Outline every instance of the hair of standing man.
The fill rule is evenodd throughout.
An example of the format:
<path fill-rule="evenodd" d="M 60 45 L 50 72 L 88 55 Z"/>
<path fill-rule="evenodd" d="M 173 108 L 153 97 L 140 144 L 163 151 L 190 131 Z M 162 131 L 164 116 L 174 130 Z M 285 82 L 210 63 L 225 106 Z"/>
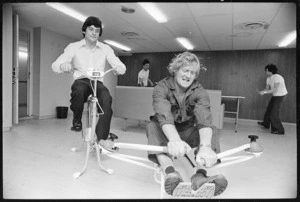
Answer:
<path fill-rule="evenodd" d="M 144 59 L 143 64 L 143 65 L 147 64 L 151 64 L 150 63 L 148 59 Z"/>
<path fill-rule="evenodd" d="M 279 71 L 278 70 L 277 66 L 271 63 L 265 66 L 265 70 L 269 70 L 268 71 L 273 73 L 271 74 L 275 74 Z"/>

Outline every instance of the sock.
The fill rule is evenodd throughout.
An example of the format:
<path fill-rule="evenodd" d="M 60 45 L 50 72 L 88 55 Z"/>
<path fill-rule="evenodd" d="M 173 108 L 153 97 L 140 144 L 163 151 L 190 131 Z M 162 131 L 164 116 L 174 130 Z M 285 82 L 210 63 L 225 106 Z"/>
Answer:
<path fill-rule="evenodd" d="M 201 174 L 205 177 L 206 177 L 207 171 L 203 169 L 199 169 L 195 172 Z"/>
<path fill-rule="evenodd" d="M 165 169 L 165 173 L 168 174 L 174 172 L 175 172 L 175 170 L 173 166 L 169 166 Z"/>

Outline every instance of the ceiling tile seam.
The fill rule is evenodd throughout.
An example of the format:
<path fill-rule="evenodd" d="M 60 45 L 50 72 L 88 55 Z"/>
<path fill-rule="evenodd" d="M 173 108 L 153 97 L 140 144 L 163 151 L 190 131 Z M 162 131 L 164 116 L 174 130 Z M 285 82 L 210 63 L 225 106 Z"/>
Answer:
<path fill-rule="evenodd" d="M 210 50 L 212 50 L 210 46 L 209 45 L 209 44 L 202 31 L 201 30 L 201 29 L 198 24 L 193 14 L 192 13 L 190 8 L 188 4 L 186 4 L 191 16 L 192 16 L 193 19 L 195 24 L 196 24 L 196 25 L 204 40 L 205 41 L 208 48 L 208 50 L 212 51 Z"/>
<path fill-rule="evenodd" d="M 271 25 L 273 22 L 275 18 L 278 14 L 280 9 L 281 9 L 282 6 L 283 8 L 283 3 L 281 3 L 272 19 L 271 20 L 268 27 L 265 32 L 264 32 L 262 37 L 260 39 L 256 47 L 257 50 L 262 40 L 265 36 L 268 31 L 268 29 Z"/>
<path fill-rule="evenodd" d="M 148 35 L 143 32 L 135 26 L 130 22 L 123 18 L 121 17 L 123 16 L 117 15 L 119 14 L 115 12 L 111 9 L 107 7 L 109 9 L 113 12 L 120 18 L 122 19 L 136 29 L 145 35 L 149 38 L 156 43 L 160 45 L 169 51 L 171 51 L 170 49 L 157 41 Z M 132 42 L 138 45 L 138 46 L 142 46 L 138 43 L 136 42 Z M 150 49 L 147 47 L 146 47 L 146 48 Z"/>

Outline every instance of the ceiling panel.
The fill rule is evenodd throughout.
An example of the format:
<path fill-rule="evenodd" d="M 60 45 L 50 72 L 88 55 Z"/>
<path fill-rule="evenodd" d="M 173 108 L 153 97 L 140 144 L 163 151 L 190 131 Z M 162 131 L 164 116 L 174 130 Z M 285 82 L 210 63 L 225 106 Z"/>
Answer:
<path fill-rule="evenodd" d="M 154 39 L 169 38 L 173 38 L 175 37 L 163 24 L 154 22 L 149 22 L 147 23 L 135 23 L 134 25 L 137 29 L 141 30 L 144 34 L 150 38 Z"/>
<path fill-rule="evenodd" d="M 100 37 L 100 41 L 107 39 L 114 40 L 130 47 L 133 53 L 144 52 L 149 52 L 184 51 L 184 48 L 177 42 L 176 37 L 186 37 L 192 42 L 196 50 L 202 51 L 219 50 L 239 50 L 274 49 L 278 48 L 277 44 L 290 32 L 296 30 L 296 4 L 290 3 L 280 3 L 252 2 L 246 3 L 208 2 L 204 3 L 198 2 L 171 2 L 155 3 L 158 8 L 167 16 L 169 22 L 163 23 L 158 23 L 137 3 L 126 2 L 102 3 L 65 3 L 63 4 L 87 16 L 98 16 L 102 21 L 104 25 L 103 35 Z M 83 23 L 48 6 L 44 3 L 12 3 L 14 12 L 20 15 L 20 22 L 32 27 L 41 27 L 78 40 L 82 39 L 81 27 Z M 270 25 L 254 29 L 247 27 L 238 27 L 238 25 L 248 23 L 255 23 L 258 22 L 264 22 Z M 124 6 L 128 8 L 134 9 L 134 13 L 125 13 L 120 9 Z M 113 47 L 117 54 L 130 54 Z M 296 48 L 296 42 L 295 42 L 286 48 Z M 126 36 L 123 35 L 124 32 L 128 32 Z"/>
<path fill-rule="evenodd" d="M 231 15 L 232 13 L 232 3 L 188 3 L 188 6 L 191 12 L 194 17 L 205 17 L 216 16 Z"/>
<path fill-rule="evenodd" d="M 232 37 L 228 36 L 216 36 L 218 37 L 211 36 L 207 36 L 206 39 L 208 41 L 209 45 L 209 50 L 233 50 L 232 43 Z"/>
<path fill-rule="evenodd" d="M 195 18 L 196 21 L 201 31 L 204 35 L 205 36 L 217 36 L 215 37 L 222 36 L 227 36 L 232 34 L 232 16 L 230 15 L 223 15 L 221 16 L 218 15 L 214 16 L 207 16 Z"/>
<path fill-rule="evenodd" d="M 136 43 L 140 45 L 144 51 L 138 50 L 134 52 L 168 52 L 169 50 L 165 43 L 164 43 L 162 39 L 162 43 L 160 40 L 154 40 L 148 39 L 150 40 L 136 40 Z"/>
<path fill-rule="evenodd" d="M 186 18 L 182 19 L 172 20 L 167 23 L 166 23 L 163 25 L 169 29 L 176 37 L 203 37 L 202 33 L 201 33 L 197 24 L 194 18 Z"/>
<path fill-rule="evenodd" d="M 179 3 L 156 3 L 156 4 L 161 11 L 165 14 L 168 20 L 169 21 L 181 19 L 187 18 L 191 18 L 192 17 L 192 13 L 191 15 L 190 10 L 186 3 L 182 3 L 178 2 Z"/>
<path fill-rule="evenodd" d="M 256 49 L 259 43 L 261 38 L 262 38 L 263 34 L 255 34 L 251 35 L 242 37 L 234 37 L 233 40 L 233 50 L 249 50 Z"/>
<path fill-rule="evenodd" d="M 279 32 L 275 33 L 269 32 L 263 37 L 263 39 L 257 48 L 258 49 L 277 49 L 278 47 L 279 42 L 283 40 L 286 35 L 290 33 L 288 32 Z M 285 48 L 296 48 L 296 40 L 289 45 Z"/>
<path fill-rule="evenodd" d="M 281 7 L 274 19 L 268 30 L 270 32 L 276 32 L 295 31 L 296 29 L 296 8 L 295 6 L 293 7 Z"/>

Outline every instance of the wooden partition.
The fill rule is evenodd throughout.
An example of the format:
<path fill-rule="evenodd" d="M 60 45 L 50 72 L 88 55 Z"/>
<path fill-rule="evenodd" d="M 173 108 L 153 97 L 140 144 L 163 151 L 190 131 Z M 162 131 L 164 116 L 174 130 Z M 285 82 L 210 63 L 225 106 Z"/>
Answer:
<path fill-rule="evenodd" d="M 271 62 L 277 65 L 280 74 L 284 77 L 288 93 L 286 101 L 283 105 L 280 116 L 283 122 L 296 123 L 296 49 L 275 49 L 273 50 L 252 50 L 230 51 L 217 51 L 193 52 L 199 57 L 202 64 L 207 67 L 207 71 L 199 75 L 198 79 L 205 89 L 222 90 L 222 95 L 229 96 L 242 96 L 246 98 L 240 102 L 240 107 L 239 118 L 243 119 L 262 120 L 271 95 L 267 95 L 261 96 L 257 94 L 256 89 L 261 90 L 265 88 L 266 78 L 264 67 Z M 127 68 L 126 74 L 118 77 L 118 85 L 125 86 L 137 86 L 137 75 L 142 66 L 142 61 L 147 58 L 150 62 L 150 78 L 154 83 L 169 75 L 166 67 L 169 63 L 176 53 L 171 52 L 165 53 L 135 53 L 130 56 L 122 56 L 119 58 L 123 61 Z"/>

